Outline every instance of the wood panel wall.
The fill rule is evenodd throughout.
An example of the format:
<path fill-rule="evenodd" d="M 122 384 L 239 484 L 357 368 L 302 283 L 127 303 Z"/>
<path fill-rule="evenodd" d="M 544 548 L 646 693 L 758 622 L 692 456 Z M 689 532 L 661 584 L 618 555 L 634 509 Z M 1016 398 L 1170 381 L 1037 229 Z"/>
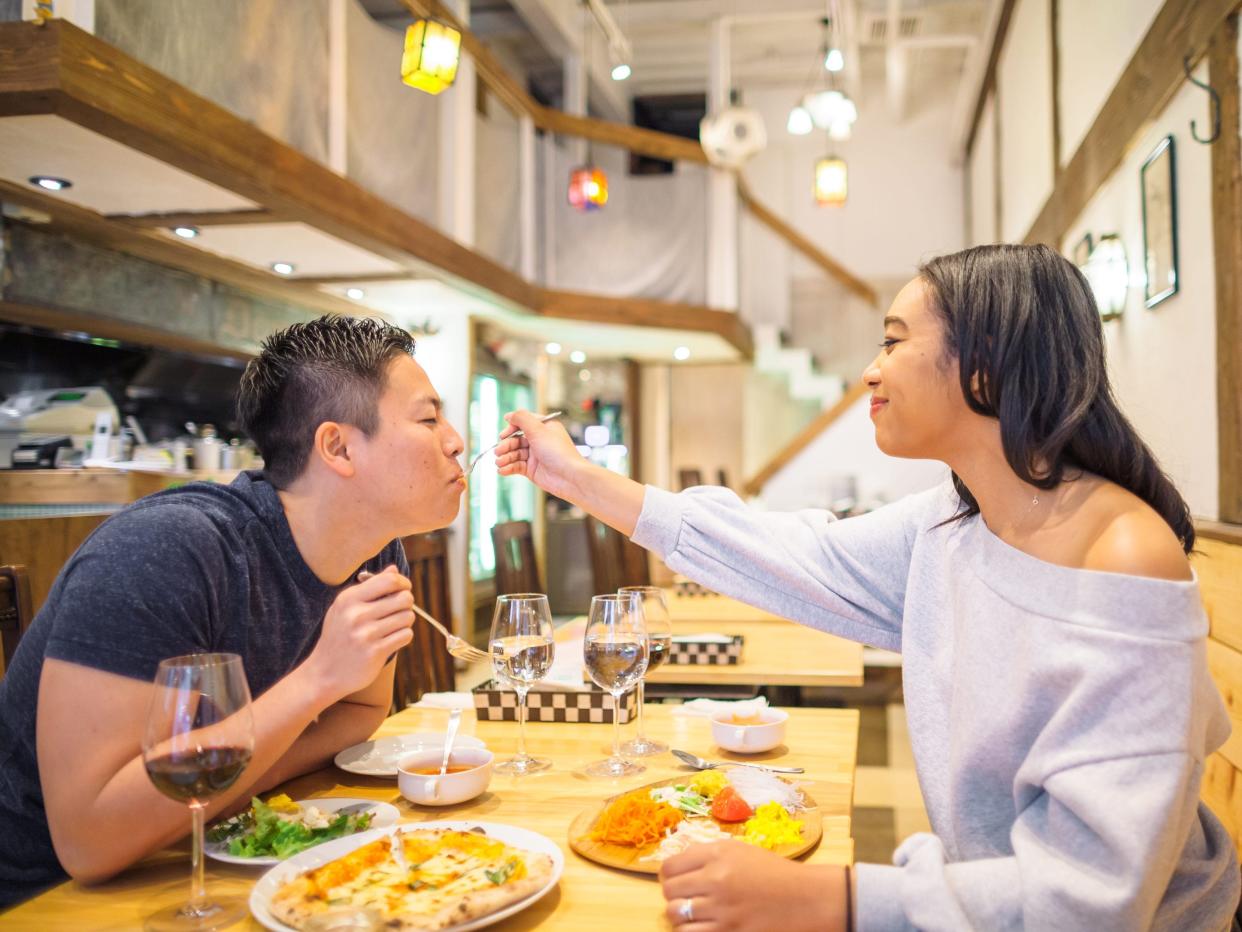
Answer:
<path fill-rule="evenodd" d="M 1208 759 L 1201 791 L 1202 798 L 1223 822 L 1242 852 L 1242 841 L 1242 540 L 1228 541 L 1201 536 L 1197 544 L 1198 553 L 1193 559 L 1210 624 L 1208 659 L 1210 672 L 1225 701 L 1233 726 L 1233 732 L 1228 741 Z"/>

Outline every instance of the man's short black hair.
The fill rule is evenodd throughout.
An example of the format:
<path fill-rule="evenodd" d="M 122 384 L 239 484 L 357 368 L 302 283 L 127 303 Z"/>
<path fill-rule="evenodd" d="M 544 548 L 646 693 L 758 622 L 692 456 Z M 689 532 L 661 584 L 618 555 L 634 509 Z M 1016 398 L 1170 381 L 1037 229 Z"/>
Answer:
<path fill-rule="evenodd" d="M 259 354 L 248 364 L 240 382 L 237 403 L 239 423 L 264 458 L 266 477 L 278 488 L 288 487 L 304 470 L 318 426 L 328 420 L 351 425 L 370 435 L 378 425 L 377 402 L 385 387 L 388 366 L 395 357 L 414 354 L 415 341 L 407 331 L 374 319 L 331 315 L 292 325 L 265 338 Z"/>

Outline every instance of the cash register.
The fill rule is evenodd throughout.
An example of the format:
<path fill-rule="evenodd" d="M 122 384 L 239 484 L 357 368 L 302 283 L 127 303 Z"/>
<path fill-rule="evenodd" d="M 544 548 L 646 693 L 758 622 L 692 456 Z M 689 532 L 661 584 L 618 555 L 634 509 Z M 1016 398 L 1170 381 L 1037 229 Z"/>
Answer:
<path fill-rule="evenodd" d="M 50 468 L 56 464 L 59 449 L 87 449 L 101 413 L 109 414 L 114 432 L 119 424 L 119 411 L 106 390 L 98 386 L 26 390 L 7 397 L 0 405 L 0 468 Z"/>

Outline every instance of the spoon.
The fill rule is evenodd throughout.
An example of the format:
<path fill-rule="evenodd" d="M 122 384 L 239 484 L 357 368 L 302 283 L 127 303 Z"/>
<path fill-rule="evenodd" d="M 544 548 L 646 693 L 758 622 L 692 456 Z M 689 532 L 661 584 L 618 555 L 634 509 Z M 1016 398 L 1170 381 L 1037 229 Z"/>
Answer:
<path fill-rule="evenodd" d="M 466 475 L 470 475 L 477 464 L 486 454 L 492 451 L 501 443 L 513 437 L 517 437 L 524 436 L 524 432 L 519 430 L 514 433 L 498 441 L 494 444 L 476 455 L 470 463 L 466 471 Z M 541 417 L 540 422 L 546 422 L 558 418 L 564 413 L 559 410 Z"/>
<path fill-rule="evenodd" d="M 426 790 L 432 799 L 437 799 L 439 790 L 439 779 L 446 775 L 451 753 L 460 723 L 462 711 L 460 708 L 453 708 L 450 713 L 442 761 L 439 776 L 428 778 Z"/>
<path fill-rule="evenodd" d="M 698 770 L 708 770 L 728 766 L 746 766 L 778 773 L 805 773 L 804 768 L 771 766 L 762 764 L 740 761 L 709 762 L 684 750 L 672 749 L 671 753 L 684 763 Z"/>

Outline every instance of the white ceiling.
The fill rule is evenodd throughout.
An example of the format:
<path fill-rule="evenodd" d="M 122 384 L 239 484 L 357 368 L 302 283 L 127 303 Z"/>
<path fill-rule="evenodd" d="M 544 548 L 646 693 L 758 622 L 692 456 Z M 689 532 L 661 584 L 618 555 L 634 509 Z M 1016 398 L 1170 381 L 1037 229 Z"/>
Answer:
<path fill-rule="evenodd" d="M 68 179 L 74 186 L 59 193 L 46 192 L 65 201 L 106 214 L 237 210 L 257 208 L 258 204 L 67 120 L 53 115 L 8 116 L 0 120 L 0 178 L 25 186 L 31 176 L 46 175 Z"/>
<path fill-rule="evenodd" d="M 268 270 L 273 262 L 292 262 L 297 276 L 362 275 L 397 271 L 402 268 L 399 264 L 329 235 L 306 224 L 290 222 L 202 226 L 198 238 L 181 241 L 225 257 Z"/>

